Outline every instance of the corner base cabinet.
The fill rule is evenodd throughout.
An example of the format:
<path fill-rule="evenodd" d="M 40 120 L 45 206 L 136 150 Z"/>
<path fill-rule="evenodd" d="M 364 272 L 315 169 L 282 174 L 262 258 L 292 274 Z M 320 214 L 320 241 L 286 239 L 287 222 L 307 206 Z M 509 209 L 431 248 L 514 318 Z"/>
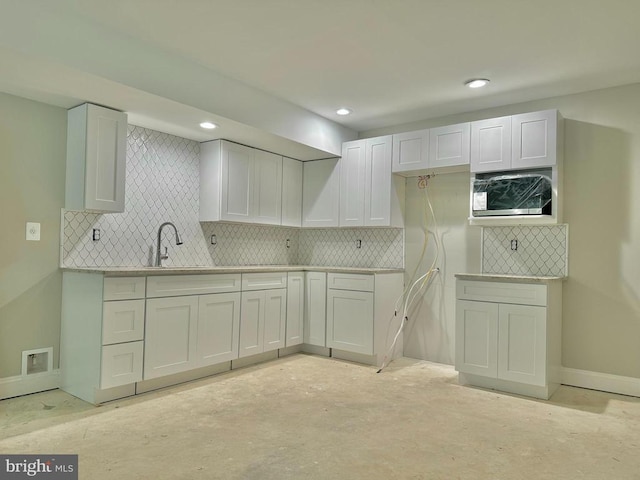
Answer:
<path fill-rule="evenodd" d="M 331 357 L 380 366 L 392 343 L 394 337 L 400 325 L 400 316 L 394 316 L 394 304 L 403 291 L 403 273 L 365 274 L 342 273 L 327 273 L 326 313 L 326 347 L 331 348 Z M 401 341 L 390 355 L 394 358 L 402 353 L 402 344 Z"/>
<path fill-rule="evenodd" d="M 458 278 L 456 282 L 456 357 L 455 364 L 460 383 L 546 399 L 551 396 L 560 383 L 561 355 L 561 284 L 559 280 L 531 283 L 513 283 L 502 281 L 486 281 L 462 279 Z"/>

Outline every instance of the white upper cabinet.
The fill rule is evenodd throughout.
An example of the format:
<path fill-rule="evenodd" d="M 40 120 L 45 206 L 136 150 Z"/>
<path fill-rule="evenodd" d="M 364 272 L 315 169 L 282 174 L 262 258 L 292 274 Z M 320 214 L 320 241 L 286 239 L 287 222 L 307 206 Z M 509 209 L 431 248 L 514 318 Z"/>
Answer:
<path fill-rule="evenodd" d="M 516 115 L 512 116 L 512 168 L 517 169 L 551 166 L 556 166 L 558 114 L 557 109 Z"/>
<path fill-rule="evenodd" d="M 201 143 L 200 174 L 200 202 L 199 221 L 232 221 L 248 223 L 281 224 L 282 186 L 282 156 L 221 140 Z"/>
<path fill-rule="evenodd" d="M 303 171 L 303 227 L 337 227 L 339 223 L 338 217 L 339 213 L 340 173 L 338 159 L 325 159 L 327 160 L 310 161 L 304 162 Z"/>
<path fill-rule="evenodd" d="M 511 167 L 511 133 L 512 125 L 510 116 L 473 122 L 471 124 L 471 171 L 475 172 L 484 171 L 495 171 L 506 170 Z"/>
<path fill-rule="evenodd" d="M 90 104 L 83 104 L 68 111 L 66 182 L 65 208 L 110 213 L 124 212 L 126 155 L 127 117 L 125 113 Z"/>
<path fill-rule="evenodd" d="M 255 154 L 254 159 L 254 182 L 253 180 L 254 192 L 252 206 L 252 221 L 256 223 L 277 225 L 281 225 L 282 185 L 282 157 L 272 153 L 259 150 L 254 150 Z"/>
<path fill-rule="evenodd" d="M 248 147 L 227 142 L 223 142 L 221 147 L 222 171 L 220 220 L 250 222 L 252 217 L 251 206 L 254 201 L 254 150 Z"/>
<path fill-rule="evenodd" d="M 342 150 L 342 157 L 339 162 L 340 168 L 340 210 L 339 226 L 364 226 L 365 204 L 365 160 L 366 142 L 362 140 L 343 143 Z"/>
<path fill-rule="evenodd" d="M 454 167 L 469 164 L 470 142 L 470 123 L 460 123 L 462 124 L 451 125 L 430 129 L 429 156 L 428 168 Z"/>
<path fill-rule="evenodd" d="M 429 129 L 423 130 L 393 134 L 392 167 L 393 173 L 408 172 L 419 170 L 423 170 L 428 168 L 429 143 Z"/>
<path fill-rule="evenodd" d="M 548 110 L 472 122 L 471 146 L 471 172 L 480 172 L 524 169 L 556 166 L 558 159 L 558 129 L 561 124 L 559 115 L 557 110 Z"/>
<path fill-rule="evenodd" d="M 401 227 L 403 223 L 402 214 L 404 199 L 404 181 L 400 178 L 393 177 L 391 172 L 392 150 L 392 136 L 385 136 L 343 143 L 343 156 L 340 162 L 340 226 L 350 227 L 361 226 L 388 226 Z"/>
<path fill-rule="evenodd" d="M 283 226 L 296 227 L 301 227 L 302 223 L 302 200 L 303 178 L 303 162 L 289 158 L 283 156 L 282 161 L 282 219 L 281 223 Z"/>

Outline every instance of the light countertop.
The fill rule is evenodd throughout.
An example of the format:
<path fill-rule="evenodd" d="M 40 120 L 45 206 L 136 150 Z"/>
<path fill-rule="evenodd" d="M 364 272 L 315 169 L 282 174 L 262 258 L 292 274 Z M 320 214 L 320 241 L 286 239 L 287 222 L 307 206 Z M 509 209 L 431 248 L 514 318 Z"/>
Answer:
<path fill-rule="evenodd" d="M 483 274 L 473 273 L 458 273 L 454 276 L 461 280 L 471 280 L 503 282 L 520 283 L 540 283 L 544 284 L 556 281 L 562 281 L 566 279 L 566 276 L 531 276 L 517 275 L 481 273 Z"/>
<path fill-rule="evenodd" d="M 132 267 L 62 267 L 62 271 L 90 273 L 101 273 L 106 276 L 163 275 L 198 274 L 233 273 L 287 272 L 292 271 L 309 271 L 375 274 L 394 273 L 402 273 L 405 269 L 393 268 L 336 267 L 329 266 L 289 265 L 249 265 L 247 266 L 220 266 L 216 267 L 206 266 L 183 266 L 149 267 L 136 266 Z"/>

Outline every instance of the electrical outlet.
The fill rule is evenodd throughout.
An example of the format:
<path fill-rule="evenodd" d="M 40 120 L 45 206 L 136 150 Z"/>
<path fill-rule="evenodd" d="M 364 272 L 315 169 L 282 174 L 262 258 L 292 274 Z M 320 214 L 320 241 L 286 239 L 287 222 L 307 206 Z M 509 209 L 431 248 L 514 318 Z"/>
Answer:
<path fill-rule="evenodd" d="M 362 247 L 362 241 L 363 240 L 359 239 L 357 240 L 356 241 L 356 248 L 359 249 Z"/>
<path fill-rule="evenodd" d="M 93 228 L 92 236 L 92 240 L 95 242 L 100 240 L 101 230 L 97 228 Z"/>
<path fill-rule="evenodd" d="M 510 243 L 511 249 L 513 251 L 517 251 L 518 247 L 518 240 L 516 239 L 512 239 Z"/>
<path fill-rule="evenodd" d="M 217 245 L 217 238 L 215 234 L 213 234 L 212 236 L 211 234 L 210 241 L 211 245 Z"/>
<path fill-rule="evenodd" d="M 286 239 L 286 248 L 289 249 L 291 245 L 290 243 L 290 239 Z"/>
<path fill-rule="evenodd" d="M 26 241 L 40 241 L 40 223 L 30 222 L 26 222 Z"/>

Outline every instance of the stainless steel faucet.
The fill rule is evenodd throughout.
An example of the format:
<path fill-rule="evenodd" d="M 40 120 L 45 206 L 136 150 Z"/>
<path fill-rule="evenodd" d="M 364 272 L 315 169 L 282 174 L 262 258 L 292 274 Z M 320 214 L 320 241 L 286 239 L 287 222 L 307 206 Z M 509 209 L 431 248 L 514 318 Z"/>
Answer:
<path fill-rule="evenodd" d="M 156 255 L 155 266 L 160 268 L 162 265 L 162 260 L 166 260 L 168 257 L 168 249 L 166 246 L 164 255 L 161 252 L 161 243 L 162 231 L 163 227 L 168 226 L 173 227 L 175 234 L 176 245 L 182 245 L 183 243 L 175 225 L 171 222 L 166 222 L 161 224 L 158 230 L 157 235 Z"/>

